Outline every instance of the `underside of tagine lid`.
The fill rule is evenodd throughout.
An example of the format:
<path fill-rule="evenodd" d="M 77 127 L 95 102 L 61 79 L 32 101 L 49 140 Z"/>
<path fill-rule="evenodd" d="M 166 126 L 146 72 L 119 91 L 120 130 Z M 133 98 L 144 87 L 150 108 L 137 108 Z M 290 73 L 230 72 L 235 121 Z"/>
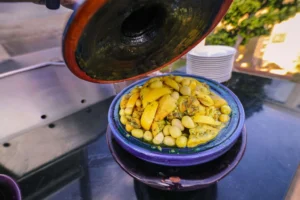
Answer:
<path fill-rule="evenodd" d="M 173 62 L 186 53 L 207 36 L 219 22 L 226 13 L 233 0 L 120 0 L 86 0 L 83 4 L 76 9 L 70 19 L 66 27 L 63 40 L 63 53 L 66 64 L 73 73 L 80 78 L 91 82 L 102 83 L 111 83 L 135 79 L 160 69 Z"/>

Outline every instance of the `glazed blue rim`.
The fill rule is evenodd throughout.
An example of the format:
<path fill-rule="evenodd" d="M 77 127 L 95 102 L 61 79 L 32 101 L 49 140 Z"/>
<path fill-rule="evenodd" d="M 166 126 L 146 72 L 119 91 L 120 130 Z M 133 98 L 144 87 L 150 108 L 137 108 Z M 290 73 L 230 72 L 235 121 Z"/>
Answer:
<path fill-rule="evenodd" d="M 193 148 L 174 148 L 164 147 L 158 148 L 155 146 L 135 138 L 128 133 L 120 122 L 119 117 L 119 107 L 120 101 L 122 96 L 130 91 L 135 87 L 141 85 L 153 77 L 149 77 L 138 81 L 132 84 L 126 88 L 120 93 L 115 97 L 109 109 L 108 118 L 109 124 L 112 130 L 112 132 L 116 140 L 120 143 L 123 148 L 130 149 L 135 149 L 137 152 L 148 155 L 153 154 L 152 156 L 163 156 L 160 158 L 165 159 L 169 154 L 170 159 L 175 157 L 180 156 L 179 153 L 182 155 L 189 155 L 198 154 L 205 151 L 206 152 L 216 147 L 221 146 L 223 150 L 231 144 L 226 145 L 225 141 L 235 141 L 239 136 L 242 130 L 244 123 L 245 119 L 245 115 L 243 107 L 241 103 L 234 93 L 224 86 L 220 84 L 215 81 L 198 76 L 183 74 L 185 73 L 172 73 L 172 75 L 177 75 L 187 77 L 194 78 L 209 85 L 212 91 L 217 94 L 221 96 L 227 100 L 233 111 L 230 121 L 226 127 L 221 131 L 215 139 L 205 144 L 203 144 Z M 167 76 L 171 74 L 166 74 L 161 76 Z"/>

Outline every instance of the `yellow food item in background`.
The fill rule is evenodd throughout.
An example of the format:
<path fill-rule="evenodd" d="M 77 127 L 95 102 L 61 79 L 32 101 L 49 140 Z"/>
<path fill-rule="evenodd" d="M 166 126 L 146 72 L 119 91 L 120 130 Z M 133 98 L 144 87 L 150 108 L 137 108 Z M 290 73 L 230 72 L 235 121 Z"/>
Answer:
<path fill-rule="evenodd" d="M 230 120 L 231 109 L 227 102 L 223 98 L 212 92 L 207 84 L 202 83 L 195 79 L 187 77 L 175 76 L 165 76 L 163 77 L 155 77 L 148 80 L 144 85 L 136 87 L 122 97 L 120 103 L 120 112 L 119 110 L 120 121 L 125 127 L 126 131 L 130 133 L 134 137 L 156 145 L 163 145 L 168 147 L 189 148 L 195 147 L 213 140 L 226 125 Z"/>

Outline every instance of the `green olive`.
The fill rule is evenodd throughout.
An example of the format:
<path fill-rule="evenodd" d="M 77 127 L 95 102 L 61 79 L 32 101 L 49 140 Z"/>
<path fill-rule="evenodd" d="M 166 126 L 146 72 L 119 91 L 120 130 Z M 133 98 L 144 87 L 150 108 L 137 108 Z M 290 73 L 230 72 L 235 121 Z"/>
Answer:
<path fill-rule="evenodd" d="M 185 85 L 180 88 L 180 93 L 185 96 L 190 96 L 191 94 L 191 88 Z"/>
<path fill-rule="evenodd" d="M 163 87 L 163 83 L 159 80 L 157 81 L 155 81 L 151 83 L 149 87 L 152 89 L 159 88 Z"/>
<path fill-rule="evenodd" d="M 228 105 L 224 105 L 221 107 L 221 111 L 224 115 L 225 114 L 229 115 L 231 113 L 231 109 Z"/>
<path fill-rule="evenodd" d="M 151 132 L 149 131 L 145 131 L 144 135 L 143 136 L 144 140 L 148 142 L 151 142 L 153 138 L 153 136 Z"/>
<path fill-rule="evenodd" d="M 188 79 L 182 79 L 184 80 L 180 83 L 184 86 L 189 86 L 191 81 Z"/>
<path fill-rule="evenodd" d="M 124 112 L 126 116 L 127 115 L 131 115 L 133 111 L 133 108 L 127 107 Z"/>
<path fill-rule="evenodd" d="M 164 135 L 166 136 L 170 135 L 169 128 L 172 126 L 170 125 L 166 125 L 163 130 Z"/>
<path fill-rule="evenodd" d="M 175 81 L 179 83 L 181 83 L 183 81 L 183 77 L 179 76 L 175 76 Z"/>
<path fill-rule="evenodd" d="M 133 136 L 140 139 L 141 138 L 143 138 L 144 132 L 143 134 L 143 130 L 139 129 L 133 129 L 131 132 L 132 136 Z"/>
<path fill-rule="evenodd" d="M 184 127 L 179 119 L 173 119 L 172 122 L 172 126 L 177 126 L 182 132 L 184 129 Z"/>
<path fill-rule="evenodd" d="M 125 116 L 121 116 L 120 120 L 123 125 L 125 125 L 127 122 L 127 118 Z"/>
<path fill-rule="evenodd" d="M 195 124 L 192 119 L 192 118 L 188 116 L 184 116 L 182 119 L 182 121 L 181 121 L 183 126 L 186 128 L 190 128 L 188 129 L 192 128 L 195 128 Z"/>
<path fill-rule="evenodd" d="M 164 139 L 164 137 L 163 132 L 162 134 L 161 132 L 157 134 L 154 138 L 152 142 L 156 145 L 158 145 L 162 144 L 162 143 Z"/>
<path fill-rule="evenodd" d="M 125 115 L 125 110 L 124 109 L 120 109 L 119 114 L 121 116 Z"/>
<path fill-rule="evenodd" d="M 167 146 L 174 146 L 175 144 L 175 139 L 170 136 L 165 136 L 167 137 L 164 137 L 163 143 Z"/>
<path fill-rule="evenodd" d="M 225 114 L 221 114 L 219 118 L 220 121 L 224 123 L 228 122 L 230 118 L 229 116 Z"/>
<path fill-rule="evenodd" d="M 182 134 L 181 130 L 176 126 L 171 126 L 169 129 L 170 135 L 174 138 L 176 139 L 177 138 L 181 136 Z"/>
<path fill-rule="evenodd" d="M 181 148 L 185 148 L 187 144 L 187 137 L 183 136 L 181 136 L 176 139 L 176 143 L 177 147 Z"/>
<path fill-rule="evenodd" d="M 179 93 L 178 92 L 174 92 L 170 95 L 175 99 L 178 100 L 179 98 Z"/>

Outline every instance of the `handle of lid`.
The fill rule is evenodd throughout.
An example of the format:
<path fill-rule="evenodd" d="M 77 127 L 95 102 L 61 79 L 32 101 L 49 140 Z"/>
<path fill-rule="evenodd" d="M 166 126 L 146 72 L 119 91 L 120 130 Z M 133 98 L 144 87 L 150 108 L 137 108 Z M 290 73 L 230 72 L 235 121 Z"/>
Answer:
<path fill-rule="evenodd" d="M 59 9 L 60 5 L 60 0 L 46 0 L 46 4 L 45 2 L 47 8 L 53 10 Z"/>

